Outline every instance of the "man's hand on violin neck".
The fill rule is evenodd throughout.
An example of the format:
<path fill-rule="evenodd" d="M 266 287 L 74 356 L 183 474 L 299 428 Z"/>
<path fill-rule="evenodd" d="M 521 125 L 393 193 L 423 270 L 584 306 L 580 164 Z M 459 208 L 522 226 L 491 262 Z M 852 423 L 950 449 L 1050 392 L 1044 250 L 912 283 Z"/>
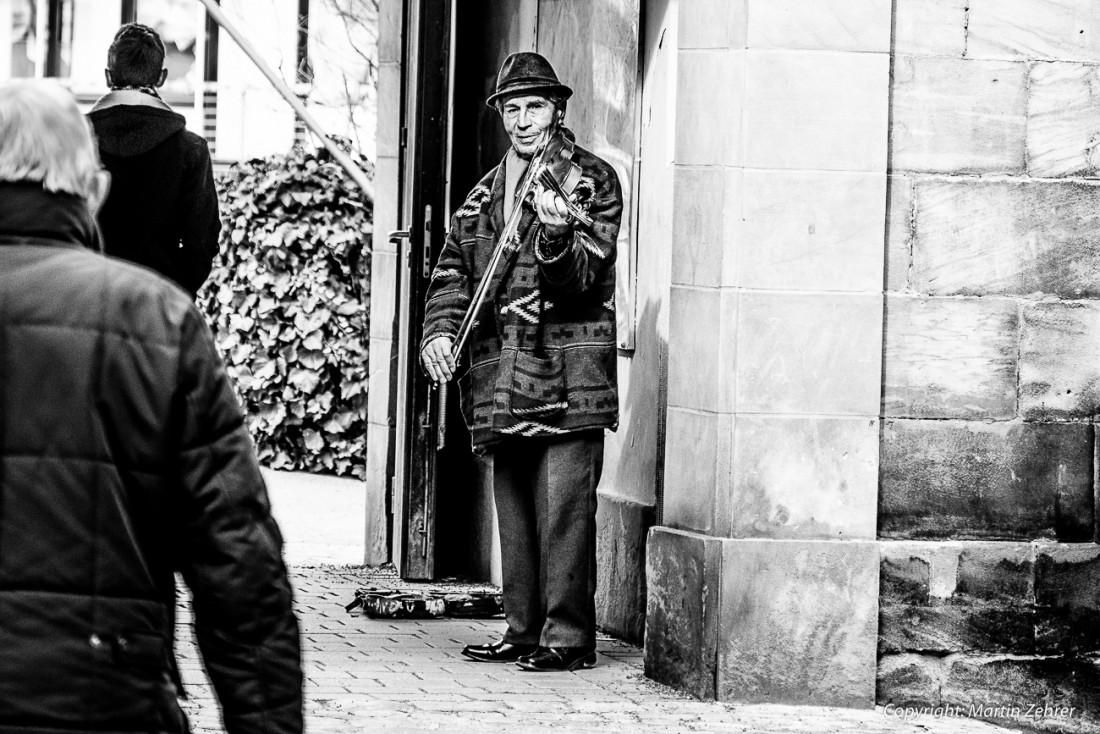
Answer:
<path fill-rule="evenodd" d="M 421 358 L 424 368 L 434 383 L 447 382 L 452 379 L 456 366 L 453 351 L 453 340 L 447 336 L 440 336 L 429 342 L 422 351 Z"/>
<path fill-rule="evenodd" d="M 572 220 L 572 216 L 565 201 L 553 191 L 544 188 L 535 197 L 535 206 L 540 220 L 543 224 L 545 233 L 548 238 L 555 239 L 565 235 L 569 230 Z"/>

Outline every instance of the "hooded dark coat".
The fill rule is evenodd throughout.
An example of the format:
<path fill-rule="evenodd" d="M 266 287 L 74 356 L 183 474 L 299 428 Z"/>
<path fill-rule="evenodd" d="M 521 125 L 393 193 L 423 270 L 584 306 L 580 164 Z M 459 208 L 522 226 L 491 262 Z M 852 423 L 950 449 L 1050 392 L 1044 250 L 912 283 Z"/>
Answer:
<path fill-rule="evenodd" d="M 205 140 L 185 129 L 185 119 L 154 96 L 136 91 L 114 91 L 102 98 L 88 115 L 95 132 L 102 162 L 113 178 L 109 195 L 98 216 L 108 254 L 151 268 L 178 284 L 194 296 L 208 276 L 217 251 L 220 222 L 210 154 Z"/>
<path fill-rule="evenodd" d="M 0 733 L 183 732 L 187 728 L 178 704 L 178 679 L 173 655 L 175 572 L 181 573 L 192 593 L 196 636 L 230 734 L 302 732 L 302 711 L 299 636 L 277 528 L 241 412 L 201 315 L 184 292 L 148 271 L 93 251 L 96 227 L 82 199 L 44 192 L 39 185 L 0 183 Z"/>

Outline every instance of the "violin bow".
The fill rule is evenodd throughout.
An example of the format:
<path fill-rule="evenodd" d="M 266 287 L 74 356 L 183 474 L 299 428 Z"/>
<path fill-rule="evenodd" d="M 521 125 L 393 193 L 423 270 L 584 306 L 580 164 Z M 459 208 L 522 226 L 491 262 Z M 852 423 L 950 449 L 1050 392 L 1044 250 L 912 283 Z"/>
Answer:
<path fill-rule="evenodd" d="M 515 195 L 515 203 L 508 221 L 496 243 L 490 260 L 476 289 L 458 330 L 452 349 L 456 365 L 486 297 L 489 285 L 508 245 L 515 239 L 522 214 L 522 204 L 537 183 L 541 183 L 542 173 L 549 173 L 544 166 L 543 159 L 548 145 L 554 135 L 548 135 L 546 141 L 542 143 L 533 156 Z M 444 381 L 437 384 L 438 391 L 436 409 L 436 450 L 445 448 L 447 419 L 446 412 L 448 393 L 448 382 Z"/>

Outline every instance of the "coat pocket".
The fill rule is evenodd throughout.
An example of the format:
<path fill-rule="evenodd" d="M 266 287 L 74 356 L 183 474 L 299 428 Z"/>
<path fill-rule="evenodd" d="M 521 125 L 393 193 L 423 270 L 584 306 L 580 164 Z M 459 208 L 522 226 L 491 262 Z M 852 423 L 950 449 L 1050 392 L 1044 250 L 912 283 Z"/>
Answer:
<path fill-rule="evenodd" d="M 568 403 L 563 352 L 560 346 L 531 351 L 521 350 L 516 352 L 510 391 L 510 412 L 517 420 L 530 420 L 545 422 L 561 417 L 568 410 Z"/>

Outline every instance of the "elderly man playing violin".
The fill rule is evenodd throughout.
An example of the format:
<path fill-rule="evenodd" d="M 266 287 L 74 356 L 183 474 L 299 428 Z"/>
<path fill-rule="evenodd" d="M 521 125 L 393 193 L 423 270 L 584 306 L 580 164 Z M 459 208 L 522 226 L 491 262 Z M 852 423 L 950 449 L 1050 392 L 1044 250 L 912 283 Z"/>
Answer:
<path fill-rule="evenodd" d="M 459 376 L 462 409 L 475 452 L 489 455 L 501 543 L 504 608 L 508 628 L 500 641 L 464 647 L 463 655 L 483 663 L 515 663 L 527 671 L 564 671 L 595 666 L 596 490 L 602 467 L 604 431 L 617 427 L 615 260 L 622 205 L 620 182 L 610 165 L 574 143 L 573 133 L 561 124 L 572 89 L 561 83 L 547 59 L 526 51 L 509 56 L 499 71 L 495 91 L 486 102 L 499 112 L 512 144 L 502 162 L 481 179 L 455 214 L 428 291 L 421 359 L 425 371 L 438 384 Z"/>

